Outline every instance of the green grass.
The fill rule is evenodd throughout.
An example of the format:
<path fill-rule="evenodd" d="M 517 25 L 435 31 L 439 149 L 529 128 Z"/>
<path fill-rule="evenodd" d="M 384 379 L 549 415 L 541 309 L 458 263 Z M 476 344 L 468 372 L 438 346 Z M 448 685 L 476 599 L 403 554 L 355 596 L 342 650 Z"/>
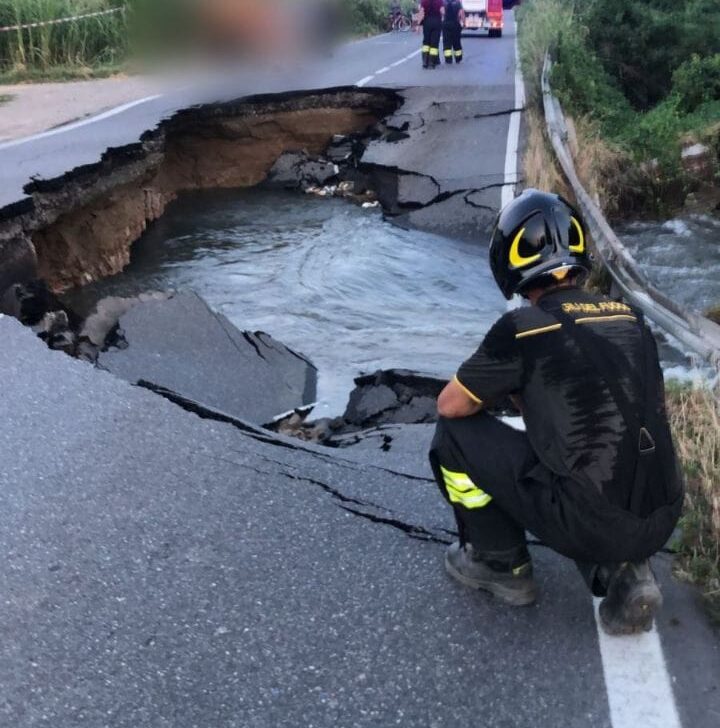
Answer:
<path fill-rule="evenodd" d="M 118 13 L 111 15 L 86 19 L 63 24 L 10 32 L 0 34 L 0 77 L 4 80 L 45 80 L 72 77 L 86 77 L 89 69 L 103 69 L 119 64 L 127 57 L 129 46 L 129 13 Z M 124 6 L 124 0 L 0 0 L 0 25 L 16 25 L 62 18 Z"/>
<path fill-rule="evenodd" d="M 114 64 L 100 65 L 90 67 L 77 64 L 52 66 L 47 68 L 15 68 L 0 72 L 0 85 L 9 85 L 26 83 L 59 82 L 107 78 L 122 73 L 129 73 L 131 68 L 128 63 L 122 62 Z"/>
<path fill-rule="evenodd" d="M 193 5 L 172 0 L 0 0 L 0 27 L 63 18 L 125 6 L 129 8 L 125 13 L 81 20 L 63 24 L 0 34 L 0 83 L 68 80 L 106 76 L 120 70 L 130 56 L 142 53 L 152 57 L 159 52 L 175 52 L 186 47 L 195 26 L 192 13 Z M 345 14 L 346 31 L 357 36 L 372 34 L 386 29 L 390 0 L 343 0 L 341 6 Z M 415 10 L 415 0 L 403 0 L 402 5 L 405 11 Z"/>

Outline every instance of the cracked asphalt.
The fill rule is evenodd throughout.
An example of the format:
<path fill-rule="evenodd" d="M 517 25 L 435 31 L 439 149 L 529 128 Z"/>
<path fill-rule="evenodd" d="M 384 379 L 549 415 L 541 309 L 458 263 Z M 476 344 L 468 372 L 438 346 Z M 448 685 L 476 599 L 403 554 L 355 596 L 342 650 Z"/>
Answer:
<path fill-rule="evenodd" d="M 427 425 L 385 428 L 352 448 L 328 450 L 280 437 L 199 404 L 195 411 L 49 349 L 12 319 L 1 318 L 0 367 L 4 375 L 0 437 L 0 633 L 0 725 L 18 727 L 167 728 L 459 726 L 611 727 L 612 723 L 591 601 L 573 565 L 539 545 L 532 546 L 541 593 L 537 606 L 511 611 L 450 581 L 442 569 L 443 550 L 455 527 L 431 479 L 424 455 L 432 430 Z M 408 89 L 406 112 L 419 135 L 370 154 L 421 181 L 402 188 L 397 211 L 411 225 L 448 227 L 460 217 L 457 234 L 466 234 L 468 218 L 481 229 L 500 202 L 502 159 L 513 96 L 513 36 L 511 31 L 501 40 L 467 39 L 465 66 L 423 73 L 416 57 L 369 82 Z M 416 50 L 418 37 L 402 34 L 344 46 L 332 62 L 291 75 L 225 79 L 212 86 L 167 95 L 97 123 L 0 150 L 0 208 L 23 200 L 22 188 L 32 175 L 50 179 L 82 164 L 95 163 L 107 147 L 128 144 L 177 108 L 258 91 L 350 84 Z M 682 725 L 714 728 L 720 719 L 720 649 L 691 589 L 672 580 L 668 556 L 656 558 L 666 600 L 658 627 Z M 428 209 L 414 198 L 422 193 L 437 201 Z"/>

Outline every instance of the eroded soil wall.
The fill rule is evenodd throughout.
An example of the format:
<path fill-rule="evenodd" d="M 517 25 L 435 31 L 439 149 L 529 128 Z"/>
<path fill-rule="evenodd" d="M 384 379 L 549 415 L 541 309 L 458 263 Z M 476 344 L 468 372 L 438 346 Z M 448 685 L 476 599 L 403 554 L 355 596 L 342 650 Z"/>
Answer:
<path fill-rule="evenodd" d="M 394 93 L 337 89 L 323 92 L 269 97 L 183 111 L 143 137 L 140 143 L 122 149 L 108 150 L 100 164 L 70 172 L 58 180 L 35 182 L 25 190 L 33 196 L 33 212 L 0 220 L 0 242 L 14 240 L 13 246 L 30 248 L 36 258 L 37 276 L 47 280 L 53 290 L 60 291 L 119 272 L 129 263 L 131 247 L 150 223 L 160 217 L 167 206 L 180 192 L 211 188 L 251 187 L 263 181 L 275 161 L 285 151 L 304 151 L 316 155 L 326 148 L 333 136 L 363 132 L 396 109 L 400 100 Z"/>

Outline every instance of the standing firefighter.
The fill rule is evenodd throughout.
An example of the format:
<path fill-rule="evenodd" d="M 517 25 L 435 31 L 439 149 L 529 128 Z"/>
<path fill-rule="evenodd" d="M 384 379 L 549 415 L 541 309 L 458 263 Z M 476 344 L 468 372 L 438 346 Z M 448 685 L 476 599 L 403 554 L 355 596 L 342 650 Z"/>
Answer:
<path fill-rule="evenodd" d="M 559 553 L 575 560 L 594 595 L 603 597 L 599 616 L 606 632 L 620 634 L 649 629 L 663 600 L 647 560 L 669 539 L 679 517 L 684 492 L 665 412 L 663 380 L 654 339 L 639 312 L 622 303 L 580 288 L 591 267 L 582 219 L 562 197 L 528 189 L 501 212 L 490 245 L 490 263 L 496 282 L 508 300 L 517 292 L 533 304 L 504 314 L 491 329 L 477 351 L 463 365 L 438 398 L 439 422 L 429 457 L 439 486 L 455 512 L 460 538 L 445 554 L 446 571 L 466 586 L 486 590 L 510 605 L 531 604 L 537 596 L 525 537 L 526 528 Z M 521 409 L 527 432 L 516 431 L 483 411 L 484 406 L 510 396 Z"/>
<path fill-rule="evenodd" d="M 444 4 L 444 0 L 421 0 L 420 8 L 422 18 L 423 34 L 422 57 L 423 68 L 436 68 L 440 62 L 439 50 L 445 9 Z"/>
<path fill-rule="evenodd" d="M 447 0 L 445 7 L 445 14 L 443 28 L 443 45 L 445 62 L 451 64 L 454 58 L 456 63 L 461 63 L 463 57 L 462 40 L 461 42 L 462 33 L 465 17 L 462 0 Z"/>

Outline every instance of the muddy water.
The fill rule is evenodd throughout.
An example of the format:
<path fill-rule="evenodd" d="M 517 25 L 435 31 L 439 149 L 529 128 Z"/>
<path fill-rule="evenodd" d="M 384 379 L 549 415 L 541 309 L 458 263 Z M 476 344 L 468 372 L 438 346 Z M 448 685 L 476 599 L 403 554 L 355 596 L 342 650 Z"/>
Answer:
<path fill-rule="evenodd" d="M 701 312 L 720 304 L 720 217 L 697 215 L 663 222 L 636 222 L 618 228 L 618 234 L 651 282 L 673 300 Z"/>
<path fill-rule="evenodd" d="M 339 414 L 344 409 L 354 376 L 380 368 L 405 367 L 447 376 L 472 352 L 495 319 L 507 309 L 489 273 L 486 247 L 417 232 L 404 231 L 384 221 L 378 211 L 367 211 L 341 200 L 254 191 L 192 193 L 175 203 L 134 247 L 131 265 L 121 274 L 71 294 L 75 304 L 87 311 L 100 296 L 131 295 L 150 290 L 193 289 L 241 328 L 266 331 L 310 357 L 320 370 L 318 416 Z"/>

